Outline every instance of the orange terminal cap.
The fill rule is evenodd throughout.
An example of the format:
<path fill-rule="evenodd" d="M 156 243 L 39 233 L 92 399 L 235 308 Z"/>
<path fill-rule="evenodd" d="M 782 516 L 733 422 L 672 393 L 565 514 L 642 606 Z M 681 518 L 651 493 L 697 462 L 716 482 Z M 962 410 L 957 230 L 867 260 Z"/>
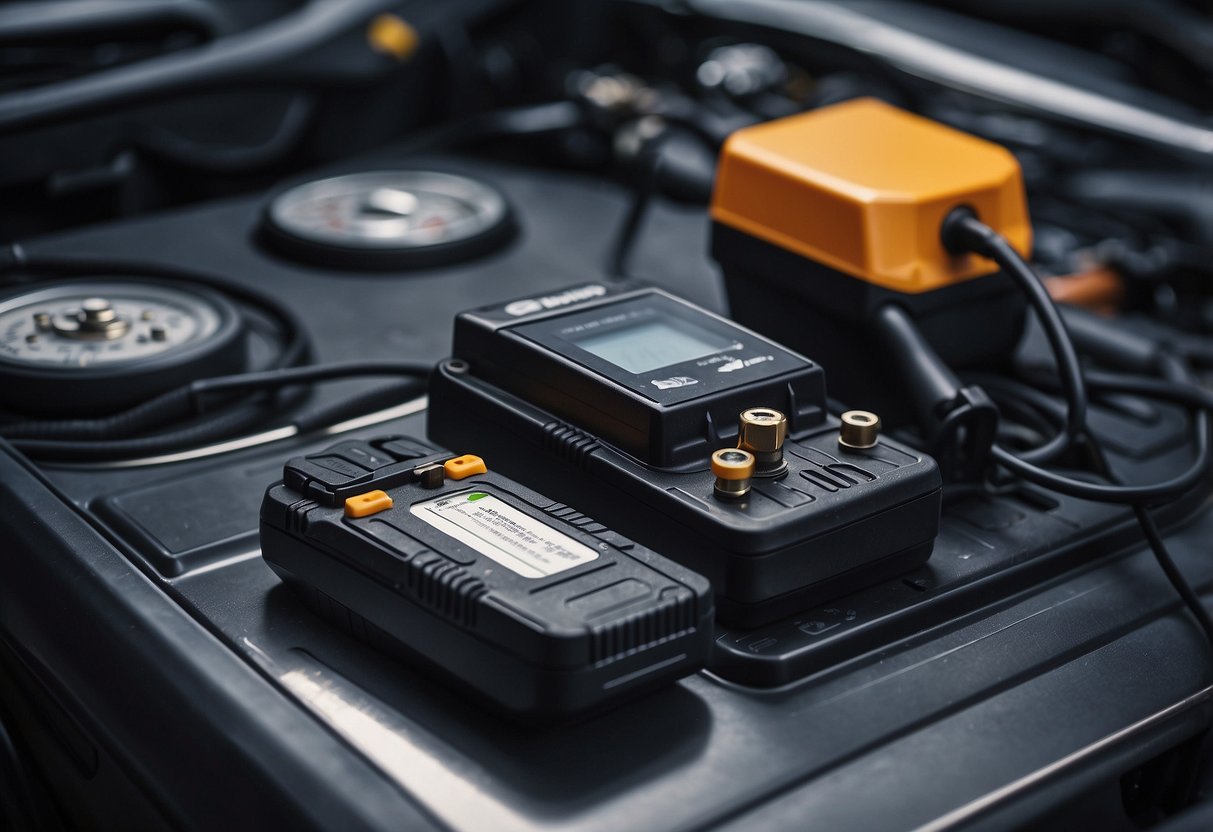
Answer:
<path fill-rule="evenodd" d="M 1019 163 L 1007 149 L 868 97 L 744 128 L 731 134 L 722 151 L 710 213 L 715 221 L 855 277 L 897 292 L 917 294 L 997 271 L 993 262 L 973 255 L 954 257 L 945 250 L 939 239 L 940 224 L 952 209 L 966 204 L 1024 255 L 1030 252 L 1031 232 Z"/>
<path fill-rule="evenodd" d="M 719 479 L 732 481 L 752 478 L 754 474 L 756 461 L 754 455 L 748 451 L 736 448 L 723 448 L 713 453 L 711 459 L 711 471 Z"/>
<path fill-rule="evenodd" d="M 460 480 L 473 475 L 487 473 L 487 466 L 481 457 L 469 453 L 461 456 L 447 460 L 443 466 L 446 476 L 453 480 Z"/>
<path fill-rule="evenodd" d="M 346 499 L 344 505 L 344 516 L 351 518 L 362 518 L 393 507 L 393 500 L 387 493 L 381 490 L 374 490 L 358 495 L 352 496 Z"/>

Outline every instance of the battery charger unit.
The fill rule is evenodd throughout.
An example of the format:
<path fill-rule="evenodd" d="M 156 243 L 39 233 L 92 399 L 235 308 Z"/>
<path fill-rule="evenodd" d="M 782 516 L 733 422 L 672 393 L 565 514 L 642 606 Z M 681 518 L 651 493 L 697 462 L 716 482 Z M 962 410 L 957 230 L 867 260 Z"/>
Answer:
<path fill-rule="evenodd" d="M 829 373 L 832 395 L 849 405 L 879 412 L 885 423 L 895 427 L 918 419 L 946 476 L 955 472 L 948 446 L 966 422 L 970 441 L 993 434 L 994 408 L 978 390 L 965 403 L 942 402 L 911 376 L 917 369 L 906 350 L 931 349 L 947 367 L 999 369 L 1007 363 L 1024 331 L 1025 301 L 1010 279 L 990 260 L 971 254 L 953 255 L 939 239 L 942 223 L 956 208 L 968 208 L 1026 255 L 1032 243 L 1020 166 L 1007 149 L 868 97 L 744 128 L 732 134 L 722 149 L 711 207 L 711 252 L 722 268 L 732 316 L 741 323 L 814 357 Z M 943 410 L 956 410 L 947 436 L 936 436 Z M 980 449 L 970 448 L 966 457 L 980 460 Z"/>

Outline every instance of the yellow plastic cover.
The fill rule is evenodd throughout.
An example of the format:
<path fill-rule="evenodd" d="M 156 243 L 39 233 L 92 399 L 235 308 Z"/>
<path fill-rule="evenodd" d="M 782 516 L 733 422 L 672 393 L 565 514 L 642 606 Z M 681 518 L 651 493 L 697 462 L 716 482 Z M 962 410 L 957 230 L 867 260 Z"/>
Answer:
<path fill-rule="evenodd" d="M 1016 159 L 1005 148 L 873 99 L 860 99 L 742 129 L 731 135 L 721 153 L 711 211 L 715 221 L 882 287 L 905 293 L 920 293 L 997 271 L 993 262 L 975 256 L 953 257 L 941 245 L 938 231 L 945 216 L 958 205 L 972 206 L 983 221 L 1004 235 L 1022 255 L 1030 251 L 1031 234 L 1020 168 Z"/>

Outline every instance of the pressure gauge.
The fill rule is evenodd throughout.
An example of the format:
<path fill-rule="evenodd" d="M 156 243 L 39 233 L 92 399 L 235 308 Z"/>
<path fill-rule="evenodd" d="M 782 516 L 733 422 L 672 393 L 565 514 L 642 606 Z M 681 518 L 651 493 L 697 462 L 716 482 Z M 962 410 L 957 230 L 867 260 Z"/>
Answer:
<path fill-rule="evenodd" d="M 500 191 L 483 182 L 462 175 L 420 170 L 384 170 L 358 173 L 317 180 L 290 188 L 271 200 L 264 218 L 265 237 L 280 251 L 302 261 L 345 268 L 404 269 L 435 266 L 484 255 L 508 241 L 514 229 L 508 204 Z"/>
<path fill-rule="evenodd" d="M 241 318 L 234 307 L 220 295 L 204 289 L 150 281 L 96 279 L 37 285 L 0 298 L 0 408 L 30 415 L 96 415 L 127 407 L 196 378 L 242 371 L 246 346 Z"/>

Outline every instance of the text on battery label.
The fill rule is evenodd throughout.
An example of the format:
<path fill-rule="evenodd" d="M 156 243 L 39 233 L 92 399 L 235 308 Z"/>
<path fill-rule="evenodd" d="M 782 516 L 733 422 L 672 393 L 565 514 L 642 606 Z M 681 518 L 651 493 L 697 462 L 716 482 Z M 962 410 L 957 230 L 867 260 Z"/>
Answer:
<path fill-rule="evenodd" d="M 546 577 L 594 560 L 599 556 L 595 550 L 561 533 L 494 496 L 480 492 L 466 492 L 414 505 L 411 513 L 437 529 L 524 577 Z"/>

